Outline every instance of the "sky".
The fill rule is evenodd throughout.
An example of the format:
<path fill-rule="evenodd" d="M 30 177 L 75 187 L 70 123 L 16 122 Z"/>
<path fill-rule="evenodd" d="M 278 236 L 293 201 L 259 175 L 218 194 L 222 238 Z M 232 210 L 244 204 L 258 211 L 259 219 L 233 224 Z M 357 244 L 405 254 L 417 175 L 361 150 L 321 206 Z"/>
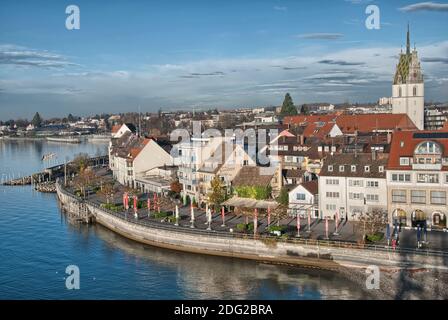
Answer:
<path fill-rule="evenodd" d="M 373 102 L 382 97 L 391 95 L 391 84 L 401 47 L 405 46 L 407 26 L 410 22 L 412 48 L 416 45 L 424 72 L 426 101 L 448 101 L 448 2 L 426 2 L 394 0 L 330 0 L 312 1 L 260 0 L 256 1 L 210 0 L 119 1 L 79 0 L 18 1 L 2 0 L 0 12 L 0 120 L 22 117 L 30 119 L 37 110 L 45 118 L 72 114 L 81 115 L 137 111 L 150 112 L 159 110 L 226 108 L 280 105 L 286 92 L 290 93 L 296 105 L 314 102 Z M 80 30 L 66 29 L 66 6 L 78 5 L 80 12 Z M 380 29 L 369 29 L 365 27 L 366 8 L 375 4 L 380 10 Z"/>

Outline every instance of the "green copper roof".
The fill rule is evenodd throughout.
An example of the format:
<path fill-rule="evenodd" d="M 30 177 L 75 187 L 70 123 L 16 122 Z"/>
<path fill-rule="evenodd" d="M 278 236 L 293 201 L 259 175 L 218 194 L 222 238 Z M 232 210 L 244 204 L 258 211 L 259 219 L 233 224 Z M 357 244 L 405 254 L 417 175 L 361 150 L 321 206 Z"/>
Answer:
<path fill-rule="evenodd" d="M 397 67 L 396 73 L 394 79 L 394 83 L 397 85 L 399 76 L 401 75 L 401 79 L 402 83 L 406 83 L 407 78 L 409 74 L 409 69 L 412 57 L 412 55 L 410 54 L 401 54 L 400 57 L 399 63 Z"/>

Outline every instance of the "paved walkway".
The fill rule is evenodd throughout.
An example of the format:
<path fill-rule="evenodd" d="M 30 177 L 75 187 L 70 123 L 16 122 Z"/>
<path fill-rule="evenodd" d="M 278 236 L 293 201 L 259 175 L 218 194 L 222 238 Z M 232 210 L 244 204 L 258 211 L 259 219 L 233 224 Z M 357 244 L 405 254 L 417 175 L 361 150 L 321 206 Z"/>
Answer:
<path fill-rule="evenodd" d="M 328 223 L 328 240 L 348 242 L 357 242 L 361 236 L 356 231 L 356 226 L 354 222 L 348 221 L 341 221 L 336 234 L 335 230 L 335 221 L 330 220 Z M 225 227 L 222 226 L 222 218 L 221 213 L 213 213 L 212 218 L 211 229 L 217 231 L 238 232 L 237 225 L 243 223 L 253 223 L 253 218 L 247 218 L 243 216 L 238 216 L 232 213 L 226 212 L 225 217 Z M 320 240 L 327 239 L 327 234 L 325 228 L 325 220 L 311 219 L 311 223 L 308 227 L 308 220 L 302 218 L 300 221 L 300 237 L 306 239 L 315 239 Z M 439 231 L 429 231 L 427 235 L 427 242 L 422 246 L 425 249 L 448 251 L 448 233 Z M 400 240 L 399 247 L 413 249 L 417 248 L 417 238 L 415 229 L 410 230 L 402 229 L 399 236 Z M 180 216 L 179 227 L 191 228 L 191 210 L 189 206 L 184 207 L 179 202 L 179 214 Z M 194 227 L 198 229 L 208 229 L 208 224 L 206 214 L 204 209 L 194 208 L 195 218 Z M 286 226 L 286 235 L 293 237 L 297 237 L 297 218 L 291 217 L 280 221 L 280 226 Z M 155 219 L 154 216 L 155 211 L 151 208 L 150 215 L 148 219 L 148 209 L 138 209 L 138 219 L 157 221 L 174 224 L 166 219 Z M 261 234 L 268 234 L 267 225 L 267 217 L 259 217 L 258 223 L 257 232 Z M 112 203 L 122 203 L 122 194 L 126 191 L 124 186 L 118 185 L 118 189 Z M 106 201 L 96 195 L 90 195 L 89 200 L 100 204 Z M 129 201 L 130 208 L 127 213 L 122 212 L 129 218 L 134 218 L 134 212 L 132 207 L 133 201 Z M 272 217 L 270 226 L 277 225 L 277 221 Z M 167 211 L 171 216 L 175 213 L 165 208 L 161 208 L 162 211 Z M 376 244 L 387 245 L 387 240 L 385 239 Z M 142 195 L 139 200 L 147 201 L 147 195 Z M 104 175 L 103 179 L 110 179 L 110 176 Z M 151 202 L 154 195 L 150 195 Z M 105 171 L 100 173 L 105 175 Z"/>

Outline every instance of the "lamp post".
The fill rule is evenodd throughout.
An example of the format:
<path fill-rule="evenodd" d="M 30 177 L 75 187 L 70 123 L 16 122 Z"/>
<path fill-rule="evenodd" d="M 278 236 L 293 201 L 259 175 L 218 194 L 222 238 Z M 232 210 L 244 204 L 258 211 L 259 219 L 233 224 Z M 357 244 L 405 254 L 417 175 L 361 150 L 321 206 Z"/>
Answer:
<path fill-rule="evenodd" d="M 190 228 L 195 228 L 194 223 L 195 218 L 194 213 L 194 209 L 192 204 L 190 205 L 191 211 L 191 221 L 190 219 L 191 224 Z"/>
<path fill-rule="evenodd" d="M 178 205 L 176 205 L 175 210 L 175 226 L 179 226 L 179 210 Z"/>

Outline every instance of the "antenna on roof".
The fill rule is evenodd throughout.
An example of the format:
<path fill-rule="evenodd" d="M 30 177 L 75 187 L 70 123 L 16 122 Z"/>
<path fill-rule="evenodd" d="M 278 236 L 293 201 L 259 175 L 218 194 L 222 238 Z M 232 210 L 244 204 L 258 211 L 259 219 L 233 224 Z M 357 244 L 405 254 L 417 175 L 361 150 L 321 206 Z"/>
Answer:
<path fill-rule="evenodd" d="M 140 138 L 141 134 L 141 115 L 140 106 L 138 106 L 138 135 Z"/>

